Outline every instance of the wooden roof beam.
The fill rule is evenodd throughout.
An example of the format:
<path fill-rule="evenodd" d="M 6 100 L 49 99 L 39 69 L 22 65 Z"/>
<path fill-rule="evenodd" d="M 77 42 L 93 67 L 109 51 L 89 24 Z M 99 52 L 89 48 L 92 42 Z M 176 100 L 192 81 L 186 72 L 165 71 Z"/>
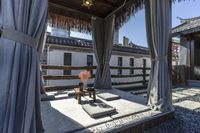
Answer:
<path fill-rule="evenodd" d="M 97 2 L 102 4 L 113 8 L 117 6 L 118 5 L 114 3 L 107 0 L 96 0 L 94 1 L 98 1 Z"/>
<path fill-rule="evenodd" d="M 104 17 L 105 15 L 99 12 L 93 11 L 92 9 L 88 10 L 87 8 L 82 7 L 78 7 L 75 5 L 71 3 L 63 3 L 59 1 L 54 2 L 54 0 L 52 0 L 48 3 L 52 3 L 57 5 L 58 6 L 62 6 L 64 8 L 72 11 L 73 9 L 74 12 L 78 12 L 84 14 L 86 14 L 92 16 Z"/>
<path fill-rule="evenodd" d="M 49 3 L 49 7 L 56 8 L 54 9 L 53 9 L 50 8 L 50 12 L 54 13 L 58 13 L 59 11 L 59 15 L 63 15 L 64 16 L 78 18 L 76 19 L 80 18 L 84 20 L 90 20 L 93 15 L 91 14 L 84 13 L 78 10 L 70 8 L 60 5 L 55 4 L 53 3 Z M 55 10 L 56 11 L 52 11 L 54 10 Z M 58 9 L 56 10 L 55 9 L 56 9 Z M 63 12 L 60 12 L 61 11 Z M 70 16 L 71 15 L 73 16 Z"/>

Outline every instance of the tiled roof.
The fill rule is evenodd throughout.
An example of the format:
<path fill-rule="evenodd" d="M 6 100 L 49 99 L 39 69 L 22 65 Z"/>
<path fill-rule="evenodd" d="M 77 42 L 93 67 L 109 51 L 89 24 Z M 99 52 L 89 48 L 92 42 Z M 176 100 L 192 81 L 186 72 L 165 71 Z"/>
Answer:
<path fill-rule="evenodd" d="M 65 38 L 53 36 L 48 35 L 50 36 L 47 36 L 47 38 L 46 42 L 50 44 L 62 45 L 69 46 L 80 47 L 93 48 L 93 45 L 92 40 L 89 40 L 77 38 L 68 37 L 70 38 Z M 126 47 L 114 44 L 113 50 L 116 51 L 132 53 L 144 54 L 147 55 L 149 54 L 149 50 L 148 48 L 136 45 L 136 44 L 131 43 L 130 42 L 129 47 Z"/>
<path fill-rule="evenodd" d="M 91 42 L 92 44 L 91 40 L 90 40 L 75 38 L 69 37 L 71 38 L 66 38 L 54 36 L 49 36 L 51 35 L 47 36 L 47 38 L 46 42 L 48 43 L 60 45 L 76 46 L 81 47 L 91 47 Z"/>
<path fill-rule="evenodd" d="M 199 32 L 200 30 L 200 17 L 194 17 L 196 18 L 184 19 L 180 19 L 182 23 L 182 24 L 178 26 L 173 28 L 172 32 L 173 36 L 180 34 L 188 34 L 196 32 Z"/>

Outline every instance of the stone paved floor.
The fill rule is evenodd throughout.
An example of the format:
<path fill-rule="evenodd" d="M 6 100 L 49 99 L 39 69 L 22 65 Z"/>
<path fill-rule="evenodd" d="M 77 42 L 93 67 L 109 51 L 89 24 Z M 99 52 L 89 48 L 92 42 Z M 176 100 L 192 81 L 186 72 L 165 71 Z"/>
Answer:
<path fill-rule="evenodd" d="M 106 101 L 102 99 L 97 96 L 96 102 L 95 106 L 102 102 L 115 108 L 116 108 L 117 112 L 113 114 L 110 114 L 100 118 L 95 118 L 97 119 L 91 117 L 83 110 L 82 105 L 92 102 L 91 107 L 94 106 L 93 100 L 88 96 L 82 97 L 82 104 L 78 104 L 76 99 L 72 96 L 68 96 L 69 93 L 63 92 L 51 92 L 50 96 L 54 98 L 54 100 L 48 101 L 45 100 L 41 102 L 41 110 L 44 128 L 46 133 L 62 133 L 67 132 L 71 133 L 76 131 L 80 131 L 84 130 L 83 133 L 93 131 L 91 132 L 109 131 L 119 127 L 123 124 L 123 125 L 135 123 L 143 120 L 149 118 L 162 113 L 158 111 L 150 111 L 150 108 L 146 104 L 146 100 L 145 98 L 130 94 L 126 92 L 114 89 L 111 90 L 106 90 L 107 93 L 116 94 L 120 96 L 121 98 L 117 100 L 110 101 Z M 99 90 L 99 93 L 106 91 L 104 90 Z M 88 128 L 85 130 L 83 129 Z"/>
<path fill-rule="evenodd" d="M 200 88 L 178 88 L 173 91 L 173 102 L 175 106 L 176 111 L 175 112 L 175 119 L 171 120 L 146 131 L 143 132 L 146 133 L 200 133 Z M 107 131 L 109 126 L 118 126 L 122 125 L 122 121 L 120 120 L 121 121 L 111 122 L 105 123 L 96 127 L 90 129 L 86 129 L 87 131 L 84 130 L 80 133 L 91 132 L 103 132 L 105 127 L 105 131 Z M 126 119 L 125 117 L 123 121 L 126 125 L 129 121 L 133 121 L 133 118 L 135 118 L 135 117 L 127 117 Z M 53 120 L 53 124 L 52 128 L 54 128 L 55 124 L 54 122 L 57 120 Z M 137 116 L 136 118 L 141 119 L 142 117 Z M 61 121 L 61 123 L 63 123 L 62 118 L 58 120 Z M 50 120 L 48 117 L 48 121 Z M 59 123 L 58 121 L 56 122 Z"/>
<path fill-rule="evenodd" d="M 175 119 L 164 123 L 147 131 L 144 132 L 147 133 L 200 133 L 200 88 L 186 88 L 182 89 L 179 89 L 173 92 L 173 102 L 175 106 L 176 111 L 175 112 Z M 177 95 L 177 94 L 180 94 L 178 98 Z"/>

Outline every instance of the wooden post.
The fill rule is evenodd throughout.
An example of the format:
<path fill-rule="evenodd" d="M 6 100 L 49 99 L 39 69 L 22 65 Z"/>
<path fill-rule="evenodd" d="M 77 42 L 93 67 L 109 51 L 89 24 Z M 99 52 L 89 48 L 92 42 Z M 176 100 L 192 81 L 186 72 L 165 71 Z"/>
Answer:
<path fill-rule="evenodd" d="M 145 87 L 146 83 L 146 59 L 143 59 L 143 70 L 142 68 L 143 76 L 143 84 Z"/>
<path fill-rule="evenodd" d="M 78 94 L 78 104 L 81 104 L 81 94 Z"/>
<path fill-rule="evenodd" d="M 169 73 L 168 77 L 169 75 L 169 79 L 170 87 L 169 85 L 170 93 L 170 97 L 172 101 L 172 39 L 170 39 L 168 49 L 168 75 Z M 179 75 L 175 75 L 176 77 Z M 179 73 L 174 73 L 177 74 Z"/>
<path fill-rule="evenodd" d="M 96 90 L 94 90 L 93 95 L 93 101 L 96 102 Z"/>
<path fill-rule="evenodd" d="M 190 77 L 193 81 L 195 78 L 194 74 L 195 60 L 195 45 L 194 38 L 193 37 L 189 38 L 191 39 L 190 42 L 190 67 L 191 77 Z"/>

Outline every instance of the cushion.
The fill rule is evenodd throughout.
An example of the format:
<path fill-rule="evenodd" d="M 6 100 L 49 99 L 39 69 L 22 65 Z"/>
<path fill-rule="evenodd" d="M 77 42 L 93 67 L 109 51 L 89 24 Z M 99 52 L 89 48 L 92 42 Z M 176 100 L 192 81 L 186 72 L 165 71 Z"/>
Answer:
<path fill-rule="evenodd" d="M 97 96 L 107 101 L 115 100 L 120 99 L 120 96 L 118 95 L 113 94 L 109 93 L 100 93 L 102 94 L 98 94 Z"/>
<path fill-rule="evenodd" d="M 68 96 L 75 96 L 75 92 L 73 91 L 68 91 Z"/>
<path fill-rule="evenodd" d="M 95 118 L 103 117 L 116 112 L 116 109 L 104 103 L 99 103 L 95 104 L 88 104 L 82 105 L 82 107 L 85 111 L 86 112 L 92 117 Z"/>
<path fill-rule="evenodd" d="M 55 99 L 54 95 L 52 95 L 42 94 L 41 97 L 41 101 L 47 101 L 54 100 Z"/>

